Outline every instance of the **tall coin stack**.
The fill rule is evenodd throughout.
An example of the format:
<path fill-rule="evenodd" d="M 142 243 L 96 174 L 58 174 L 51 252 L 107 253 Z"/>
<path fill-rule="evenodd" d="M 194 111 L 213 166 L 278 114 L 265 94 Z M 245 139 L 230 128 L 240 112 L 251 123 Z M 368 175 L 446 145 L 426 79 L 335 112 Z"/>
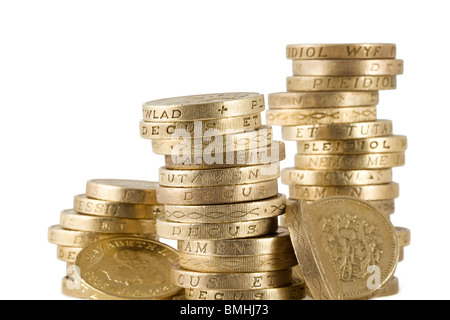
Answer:
<path fill-rule="evenodd" d="M 75 272 L 74 265 L 76 258 L 83 248 L 99 240 L 127 236 L 134 236 L 142 238 L 157 240 L 155 222 L 158 215 L 162 212 L 163 208 L 156 200 L 156 182 L 133 180 L 101 179 L 96 179 L 87 181 L 86 194 L 74 196 L 74 207 L 61 212 L 59 225 L 51 226 L 48 231 L 48 242 L 57 245 L 57 258 L 67 263 L 67 274 L 62 281 L 62 289 L 64 294 L 79 298 L 90 298 L 89 294 L 82 289 L 71 288 L 68 284 L 71 275 Z"/>
<path fill-rule="evenodd" d="M 285 158 L 284 142 L 272 141 L 272 127 L 261 125 L 261 113 L 265 108 L 263 95 L 255 93 L 223 93 L 181 97 L 150 101 L 143 105 L 143 120 L 140 124 L 141 136 L 152 140 L 153 152 L 165 156 L 165 167 L 160 168 L 160 185 L 157 190 L 157 200 L 164 205 L 164 215 L 157 219 L 157 234 L 163 238 L 178 240 L 179 261 L 171 270 L 172 284 L 185 288 L 186 299 L 196 300 L 271 299 L 302 299 L 304 295 L 303 284 L 299 279 L 292 279 L 292 269 L 297 263 L 287 228 L 278 228 L 278 216 L 285 212 L 286 197 L 278 193 L 277 179 L 280 173 L 279 161 Z"/>
<path fill-rule="evenodd" d="M 357 197 L 370 203 L 383 213 L 390 216 L 394 211 L 394 199 L 399 196 L 399 185 L 392 181 L 392 168 L 404 165 L 407 140 L 405 136 L 393 135 L 392 121 L 377 119 L 378 90 L 396 89 L 396 76 L 403 73 L 403 61 L 396 59 L 396 46 L 392 44 L 332 44 L 330 45 L 288 45 L 286 49 L 287 58 L 293 60 L 293 76 L 287 77 L 287 92 L 269 94 L 269 109 L 266 115 L 268 124 L 282 126 L 282 135 L 285 140 L 297 141 L 297 153 L 295 157 L 295 167 L 283 169 L 281 174 L 282 182 L 290 186 L 290 199 L 312 201 L 332 196 L 344 196 Z M 409 244 L 409 230 L 404 228 L 396 228 L 400 246 L 400 260 L 403 259 L 403 247 Z M 390 287 L 389 294 L 398 291 L 398 279 L 394 278 Z"/>

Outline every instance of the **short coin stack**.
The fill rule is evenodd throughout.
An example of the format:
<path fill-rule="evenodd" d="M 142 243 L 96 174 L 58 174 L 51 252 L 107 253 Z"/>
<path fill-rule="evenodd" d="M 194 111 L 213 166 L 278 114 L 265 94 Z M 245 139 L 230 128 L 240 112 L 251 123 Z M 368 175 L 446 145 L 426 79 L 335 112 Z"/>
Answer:
<path fill-rule="evenodd" d="M 61 212 L 59 225 L 51 226 L 48 231 L 48 241 L 57 245 L 57 258 L 67 263 L 67 275 L 63 280 L 63 293 L 72 296 L 82 298 L 89 298 L 80 290 L 68 290 L 67 282 L 74 271 L 74 264 L 79 253 L 87 246 L 101 240 L 127 236 L 134 236 L 147 239 L 157 240 L 155 220 L 163 208 L 156 200 L 156 182 L 131 180 L 95 179 L 87 182 L 86 194 L 74 196 L 74 207 Z"/>
<path fill-rule="evenodd" d="M 292 279 L 292 269 L 297 263 L 288 232 L 285 228 L 278 228 L 278 216 L 285 212 L 286 197 L 278 193 L 279 161 L 285 158 L 284 143 L 273 141 L 271 127 L 261 125 L 261 113 L 265 108 L 263 95 L 255 93 L 221 93 L 163 99 L 148 102 L 143 105 L 143 120 L 140 125 L 142 137 L 152 139 L 153 152 L 166 156 L 166 166 L 160 169 L 160 185 L 157 190 L 157 200 L 164 205 L 164 215 L 157 219 L 157 232 L 160 237 L 178 240 L 179 263 L 171 269 L 172 284 L 186 289 L 186 298 L 195 300 L 272 299 L 300 299 L 304 297 L 303 282 Z"/>
<path fill-rule="evenodd" d="M 297 154 L 295 158 L 295 167 L 282 170 L 281 177 L 283 183 L 290 186 L 290 199 L 311 201 L 334 196 L 346 196 L 355 197 L 369 202 L 382 213 L 389 215 L 394 212 L 394 199 L 399 196 L 399 185 L 392 181 L 392 168 L 405 164 L 406 136 L 393 135 L 392 121 L 377 119 L 378 90 L 396 89 L 396 76 L 403 73 L 403 61 L 396 59 L 396 46 L 392 44 L 336 44 L 332 45 L 287 45 L 287 58 L 293 60 L 293 75 L 287 78 L 287 92 L 269 94 L 269 109 L 267 113 L 267 123 L 273 125 L 281 125 L 283 139 L 297 141 Z M 409 244 L 409 230 L 401 228 L 397 228 L 400 237 L 408 238 L 399 244 Z M 400 260 L 403 256 L 403 248 L 400 249 Z"/>

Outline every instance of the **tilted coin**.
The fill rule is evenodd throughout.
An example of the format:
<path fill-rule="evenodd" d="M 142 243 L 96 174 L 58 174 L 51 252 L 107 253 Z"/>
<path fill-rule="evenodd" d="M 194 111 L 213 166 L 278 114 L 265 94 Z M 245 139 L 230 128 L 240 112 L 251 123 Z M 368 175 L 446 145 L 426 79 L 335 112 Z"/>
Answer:
<path fill-rule="evenodd" d="M 396 81 L 396 76 L 343 76 L 339 77 L 333 76 L 291 76 L 287 78 L 286 83 L 287 91 L 291 92 L 294 91 L 368 91 L 389 90 L 396 89 L 397 79 Z"/>
<path fill-rule="evenodd" d="M 279 162 L 271 164 L 231 168 L 210 169 L 198 170 L 174 170 L 163 167 L 159 169 L 159 182 L 160 186 L 171 187 L 198 187 L 236 185 L 261 182 L 277 179 L 280 175 L 280 166 Z"/>
<path fill-rule="evenodd" d="M 397 198 L 399 195 L 399 184 L 394 182 L 376 185 L 334 186 L 308 186 L 294 185 L 290 186 L 290 199 L 313 201 L 329 197 L 340 196 L 347 196 L 359 198 L 363 200 L 383 200 Z"/>
<path fill-rule="evenodd" d="M 177 97 L 150 101 L 143 104 L 143 117 L 144 121 L 159 122 L 170 122 L 187 121 L 209 119 L 219 119 L 258 113 L 264 111 L 264 95 L 257 93 L 238 92 L 234 93 L 219 93 Z"/>
<path fill-rule="evenodd" d="M 281 180 L 283 184 L 292 185 L 328 186 L 364 185 L 388 183 L 392 181 L 392 169 L 366 170 L 345 170 L 325 171 L 305 170 L 301 170 L 293 168 L 286 168 L 281 171 Z"/>
<path fill-rule="evenodd" d="M 374 121 L 353 123 L 320 125 L 282 126 L 282 135 L 285 140 L 303 141 L 322 140 L 331 140 L 352 139 L 369 138 L 392 135 L 393 131 L 392 121 L 388 120 L 378 120 Z"/>
<path fill-rule="evenodd" d="M 367 76 L 390 75 L 399 75 L 403 73 L 403 60 L 395 59 L 381 59 L 377 60 L 373 59 L 369 60 L 359 60 L 354 59 L 350 60 L 311 60 L 305 61 L 297 60 L 293 61 L 293 76 L 307 76 L 311 75 L 316 76 Z"/>
<path fill-rule="evenodd" d="M 81 247 L 75 247 L 61 246 L 57 246 L 57 257 L 59 261 L 74 263 L 76 258 L 79 253 L 83 248 Z"/>
<path fill-rule="evenodd" d="M 403 247 L 408 246 L 410 245 L 411 241 L 411 232 L 408 228 L 400 227 L 396 226 L 395 228 L 398 238 L 399 246 Z"/>
<path fill-rule="evenodd" d="M 280 193 L 277 196 L 262 200 L 229 204 L 207 205 L 190 206 L 165 204 L 165 218 L 169 221 L 191 223 L 217 223 L 240 222 L 264 218 L 275 217 L 284 213 L 286 201 L 286 197 Z"/>
<path fill-rule="evenodd" d="M 367 92 L 284 92 L 272 93 L 268 95 L 269 109 L 288 109 L 317 108 L 340 107 L 365 106 L 370 105 L 378 105 L 379 97 L 378 91 L 369 91 Z"/>
<path fill-rule="evenodd" d="M 258 165 L 269 164 L 278 162 L 284 160 L 286 156 L 284 142 L 280 141 L 274 141 L 270 146 L 247 150 L 243 150 L 232 152 L 220 153 L 214 154 L 214 158 L 211 158 L 208 153 L 206 157 L 202 154 L 186 155 L 165 155 L 165 165 L 167 169 L 184 170 L 210 169 L 217 168 L 225 168 Z"/>
<path fill-rule="evenodd" d="M 268 181 L 248 184 L 229 186 L 204 187 L 188 188 L 174 188 L 158 186 L 157 197 L 159 202 L 166 204 L 193 205 L 234 203 L 259 200 L 270 198 L 276 196 L 278 193 L 277 179 Z"/>
<path fill-rule="evenodd" d="M 152 149 L 154 153 L 162 155 L 174 155 L 182 157 L 194 155 L 201 155 L 209 158 L 211 162 L 220 158 L 219 153 L 233 152 L 243 150 L 263 148 L 271 145 L 273 141 L 272 128 L 269 126 L 263 126 L 255 130 L 249 130 L 244 132 L 222 135 L 216 135 L 208 137 L 202 136 L 198 138 L 180 137 L 175 140 L 152 140 Z"/>
<path fill-rule="evenodd" d="M 407 147 L 407 140 L 406 136 L 398 135 L 391 135 L 391 136 L 371 138 L 357 139 L 333 140 L 297 141 L 297 152 L 303 154 L 358 154 L 404 152 Z"/>
<path fill-rule="evenodd" d="M 397 237 L 393 226 L 389 219 L 380 213 L 370 205 L 358 199 L 346 197 L 337 197 L 319 200 L 309 205 L 303 202 L 298 202 L 288 206 L 286 215 L 288 220 L 289 229 L 301 270 L 312 297 L 317 300 L 326 299 L 360 299 L 372 297 L 391 279 L 396 268 L 399 254 Z M 376 273 L 379 281 L 374 281 L 373 273 Z"/>
<path fill-rule="evenodd" d="M 185 295 L 188 300 L 301 300 L 305 298 L 305 288 L 304 281 L 294 277 L 293 283 L 286 286 L 274 288 L 266 289 L 238 290 L 205 289 L 185 289 Z"/>
<path fill-rule="evenodd" d="M 283 227 L 279 227 L 276 233 L 257 237 L 239 239 L 225 240 L 178 240 L 178 252 L 182 253 L 200 255 L 204 255 L 205 257 L 226 256 L 236 256 L 268 255 L 278 253 L 291 252 L 293 249 L 288 230 Z"/>
<path fill-rule="evenodd" d="M 166 220 L 163 215 L 157 219 L 157 234 L 163 238 L 179 240 L 201 240 L 217 239 L 215 240 L 255 237 L 265 235 L 276 232 L 278 225 L 277 217 L 267 218 L 250 221 L 229 223 L 186 223 L 170 222 Z"/>
<path fill-rule="evenodd" d="M 266 111 L 266 115 L 267 123 L 271 125 L 291 126 L 321 124 L 331 124 L 370 121 L 376 120 L 377 115 L 376 110 L 376 106 L 362 106 L 358 107 L 330 108 L 279 109 L 270 109 Z"/>
<path fill-rule="evenodd" d="M 401 166 L 405 164 L 405 156 L 404 152 L 399 152 L 395 153 L 378 153 L 359 155 L 307 155 L 295 154 L 295 168 L 306 170 L 352 170 L 375 169 L 383 169 Z"/>
<path fill-rule="evenodd" d="M 206 272 L 221 272 L 225 273 L 236 272 L 259 272 L 279 270 L 290 268 L 298 264 L 294 251 L 289 252 L 277 253 L 264 255 L 230 256 L 211 256 L 182 253 L 179 254 L 179 264 L 182 268 L 193 271 Z"/>
<path fill-rule="evenodd" d="M 60 246 L 75 247 L 84 247 L 90 244 L 99 240 L 104 239 L 121 236 L 124 234 L 110 233 L 102 233 L 85 231 L 71 230 L 62 228 L 60 225 L 54 225 L 48 228 L 48 241 L 53 244 Z M 149 239 L 158 240 L 157 234 L 148 234 L 144 235 L 140 234 L 133 234 L 133 236 L 141 237 Z"/>
<path fill-rule="evenodd" d="M 151 181 L 130 180 L 108 179 L 94 179 L 88 181 L 86 187 L 86 196 L 90 198 L 119 202 L 141 204 L 158 204 L 156 200 L 156 187 L 159 183 Z"/>
<path fill-rule="evenodd" d="M 101 240 L 86 247 L 78 254 L 75 264 L 79 269 L 81 279 L 94 289 L 113 297 L 133 299 L 151 299 L 166 298 L 178 293 L 179 289 L 170 283 L 170 267 L 179 260 L 176 250 L 167 245 L 154 241 L 141 238 L 125 237 L 117 237 L 119 238 Z"/>
<path fill-rule="evenodd" d="M 260 113 L 256 113 L 237 117 L 233 117 L 221 119 L 217 119 L 194 121 L 166 122 L 154 122 L 140 121 L 140 133 L 142 138 L 157 140 L 162 139 L 171 140 L 176 137 L 197 137 L 224 134 L 230 134 L 259 128 L 262 124 Z"/>
<path fill-rule="evenodd" d="M 299 60 L 307 60 L 314 59 L 312 60 L 329 59 L 394 59 L 396 56 L 396 44 L 365 43 L 359 44 L 292 44 L 286 46 L 286 55 L 288 59 Z"/>
<path fill-rule="evenodd" d="M 78 213 L 72 209 L 61 211 L 60 222 L 61 227 L 72 230 L 87 231 L 102 233 L 123 233 L 146 234 L 156 234 L 155 223 L 155 219 L 134 219 L 116 218 L 93 216 Z"/>
<path fill-rule="evenodd" d="M 178 265 L 176 265 L 171 268 L 170 276 L 172 284 L 184 288 L 191 289 L 218 289 L 222 290 L 227 289 L 243 289 L 247 290 L 273 288 L 288 285 L 292 282 L 292 269 L 287 269 L 274 271 L 247 273 L 209 273 L 190 271 L 182 268 Z"/>
<path fill-rule="evenodd" d="M 74 196 L 74 210 L 81 213 L 98 216 L 124 218 L 147 219 L 154 219 L 163 209 L 163 205 L 149 205 L 133 204 L 109 201 L 107 200 L 100 200 L 88 198 L 85 194 Z"/>

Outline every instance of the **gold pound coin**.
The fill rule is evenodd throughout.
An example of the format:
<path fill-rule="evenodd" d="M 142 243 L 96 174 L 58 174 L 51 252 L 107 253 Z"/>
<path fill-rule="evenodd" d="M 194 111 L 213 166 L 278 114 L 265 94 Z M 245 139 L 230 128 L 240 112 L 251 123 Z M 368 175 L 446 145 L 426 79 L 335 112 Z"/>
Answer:
<path fill-rule="evenodd" d="M 345 107 L 360 106 L 377 105 L 379 101 L 379 96 L 378 91 L 370 91 L 366 92 L 286 92 L 272 93 L 268 95 L 269 109 L 293 109 L 314 108 Z"/>
<path fill-rule="evenodd" d="M 79 276 L 84 282 L 95 290 L 112 297 L 130 299 L 161 299 L 170 297 L 178 293 L 179 289 L 170 283 L 170 278 L 169 274 L 171 266 L 178 261 L 178 254 L 176 250 L 167 245 L 154 241 L 141 238 L 125 237 L 117 237 L 119 238 L 101 240 L 86 247 L 79 253 L 75 264 L 79 269 Z"/>
<path fill-rule="evenodd" d="M 84 231 L 71 230 L 62 228 L 60 225 L 55 225 L 48 228 L 48 241 L 53 244 L 60 246 L 73 247 L 84 247 L 92 243 L 100 240 L 114 237 L 123 236 L 123 234 L 113 234 Z M 136 234 L 132 235 L 149 239 L 158 240 L 157 234 L 148 234 L 144 235 Z"/>
<path fill-rule="evenodd" d="M 395 200 L 393 199 L 388 199 L 384 200 L 378 200 L 366 201 L 374 207 L 381 213 L 388 216 L 394 213 L 395 211 Z"/>
<path fill-rule="evenodd" d="M 150 181 L 130 180 L 108 179 L 94 179 L 88 181 L 86 187 L 86 196 L 94 199 L 137 204 L 152 204 L 150 205 L 158 204 L 156 200 L 156 187 L 159 183 Z"/>
<path fill-rule="evenodd" d="M 217 240 L 226 239 L 244 238 L 261 236 L 276 232 L 278 225 L 277 217 L 267 218 L 250 221 L 227 223 L 188 223 L 168 222 L 164 216 L 157 218 L 157 234 L 163 238 L 179 240 L 206 240 L 213 239 Z"/>
<path fill-rule="evenodd" d="M 154 122 L 140 121 L 140 133 L 142 138 L 156 140 L 171 140 L 177 137 L 197 137 L 218 135 L 231 134 L 260 128 L 262 124 L 260 113 L 256 113 L 238 117 L 233 117 L 221 119 L 217 119 L 197 121 L 165 122 Z"/>
<path fill-rule="evenodd" d="M 237 185 L 261 182 L 277 179 L 280 175 L 280 167 L 279 162 L 272 164 L 242 167 L 213 169 L 195 170 L 173 170 L 163 167 L 159 169 L 159 182 L 160 186 L 169 187 L 187 188 L 194 187 L 221 186 Z"/>
<path fill-rule="evenodd" d="M 191 121 L 210 119 L 221 119 L 258 113 L 264 111 L 264 96 L 258 93 L 239 92 L 235 93 L 221 93 L 176 97 L 150 101 L 143 104 L 143 117 L 144 121 L 157 122 L 168 122 Z"/>
<path fill-rule="evenodd" d="M 334 140 L 299 141 L 297 141 L 297 149 L 298 153 L 303 154 L 359 154 L 404 152 L 407 147 L 407 140 L 406 136 L 396 135 L 391 135 L 391 136 L 372 138 L 358 139 Z"/>
<path fill-rule="evenodd" d="M 273 180 L 263 182 L 231 186 L 202 187 L 192 188 L 172 188 L 159 186 L 157 194 L 158 202 L 166 204 L 192 205 L 215 204 L 219 204 L 234 203 L 250 201 L 255 201 L 270 198 L 276 196 L 278 193 L 278 189 L 277 180 Z"/>
<path fill-rule="evenodd" d="M 337 140 L 354 139 L 371 138 L 391 135 L 393 131 L 392 121 L 388 120 L 378 120 L 374 121 L 353 123 L 339 124 L 317 125 L 284 126 L 282 128 L 282 135 L 284 140 L 303 141 L 326 140 Z"/>
<path fill-rule="evenodd" d="M 359 155 L 309 155 L 295 154 L 295 168 L 305 170 L 353 170 L 376 169 L 385 169 L 404 165 L 405 161 L 405 156 L 404 152 L 400 152 L 396 153 L 378 153 Z"/>
<path fill-rule="evenodd" d="M 293 248 L 287 228 L 279 227 L 276 233 L 271 234 L 259 237 L 227 240 L 178 240 L 178 251 L 182 254 L 189 254 L 202 255 L 206 257 L 235 256 L 270 255 L 279 253 L 292 252 Z"/>
<path fill-rule="evenodd" d="M 133 204 L 94 199 L 90 198 L 83 194 L 84 195 L 78 195 L 74 197 L 74 210 L 79 213 L 98 216 L 121 218 L 142 219 L 155 219 L 163 210 L 163 205 L 149 205 Z"/>
<path fill-rule="evenodd" d="M 378 292 L 392 277 L 396 268 L 399 254 L 397 237 L 393 226 L 389 219 L 380 213 L 370 205 L 358 199 L 345 197 L 337 197 L 320 200 L 308 205 L 303 202 L 296 202 L 288 206 L 286 215 L 293 244 L 301 270 L 312 297 L 316 300 L 341 299 L 350 300 L 370 298 Z M 375 273 L 378 281 L 372 281 Z M 358 254 L 358 260 L 353 258 Z"/>
<path fill-rule="evenodd" d="M 174 205 L 165 205 L 165 217 L 168 221 L 186 223 L 217 223 L 240 222 L 265 218 L 275 217 L 284 213 L 286 202 L 286 197 L 279 193 L 277 196 L 263 200 L 246 202 L 229 204 L 207 205 L 192 206 Z"/>
<path fill-rule="evenodd" d="M 95 232 L 102 233 L 114 233 L 149 234 L 156 234 L 155 223 L 155 219 L 134 219 L 116 218 L 92 216 L 78 213 L 72 209 L 61 211 L 60 222 L 61 227 L 68 229 L 74 230 Z"/>
<path fill-rule="evenodd" d="M 293 61 L 293 75 L 296 76 L 368 76 L 391 75 L 399 75 L 403 73 L 403 60 L 395 59 L 383 59 L 381 60 L 311 60 L 305 61 L 297 60 Z"/>
<path fill-rule="evenodd" d="M 396 81 L 396 76 L 343 76 L 339 77 L 335 76 L 289 76 L 286 81 L 287 91 L 291 92 L 300 91 L 368 91 L 389 90 L 396 89 L 397 79 Z"/>
<path fill-rule="evenodd" d="M 304 281 L 297 279 L 293 279 L 293 283 L 289 285 L 277 288 L 245 290 L 232 290 L 210 289 L 185 289 L 185 295 L 187 300 L 265 300 L 303 300 L 305 297 L 305 288 Z"/>
<path fill-rule="evenodd" d="M 279 109 L 271 109 L 267 110 L 266 115 L 267 123 L 271 125 L 291 126 L 304 125 L 327 124 L 347 123 L 367 121 L 371 121 L 376 120 L 377 117 L 376 106 L 362 106 L 360 107 L 330 108 Z"/>
<path fill-rule="evenodd" d="M 399 246 L 402 247 L 409 246 L 411 242 L 411 233 L 409 229 L 402 227 L 395 227 L 396 232 L 398 237 Z"/>
<path fill-rule="evenodd" d="M 263 126 L 258 129 L 238 133 L 223 135 L 217 135 L 209 137 L 189 138 L 191 137 L 179 137 L 175 140 L 152 140 L 152 149 L 154 153 L 162 155 L 173 155 L 182 157 L 194 155 L 201 155 L 208 158 L 212 161 L 221 158 L 215 154 L 262 148 L 272 145 L 273 139 L 271 126 Z"/>
<path fill-rule="evenodd" d="M 347 170 L 325 171 L 303 170 L 292 168 L 286 168 L 281 171 L 281 180 L 283 184 L 292 185 L 315 186 L 337 186 L 360 185 L 367 185 L 388 183 L 392 181 L 392 169 L 368 170 Z"/>
<path fill-rule="evenodd" d="M 399 196 L 399 184 L 392 181 L 391 183 L 375 185 L 335 186 L 308 186 L 294 185 L 290 186 L 290 198 L 296 200 L 301 200 L 314 201 L 320 199 L 331 197 L 342 196 L 355 197 L 364 200 L 384 200 L 396 198 Z"/>
<path fill-rule="evenodd" d="M 297 60 L 347 59 L 395 59 L 396 55 L 396 44 L 361 43 L 359 44 L 294 44 L 286 46 L 286 55 L 288 59 Z"/>
<path fill-rule="evenodd" d="M 238 167 L 269 164 L 274 163 L 284 160 L 286 156 L 284 142 L 280 141 L 275 141 L 269 146 L 247 150 L 243 150 L 232 152 L 220 153 L 214 154 L 214 158 L 204 156 L 203 154 L 177 155 L 165 155 L 165 165 L 167 169 L 182 170 L 199 170 L 206 169 Z"/>
<path fill-rule="evenodd" d="M 79 247 L 78 247 L 77 247 L 57 246 L 57 256 L 58 260 L 65 262 L 72 263 L 74 263 L 76 258 L 79 253 L 83 248 Z"/>
<path fill-rule="evenodd" d="M 384 287 L 382 287 L 380 291 L 376 294 L 375 298 L 386 297 L 395 295 L 399 293 L 400 289 L 399 283 L 399 279 L 396 277 L 394 277 L 386 283 Z"/>
<path fill-rule="evenodd" d="M 190 289 L 217 289 L 221 290 L 230 289 L 241 289 L 248 290 L 263 289 L 279 287 L 291 284 L 292 280 L 292 269 L 287 269 L 274 271 L 245 273 L 211 273 L 199 272 L 183 269 L 178 265 L 176 265 L 171 268 L 170 273 L 171 283 L 179 287 Z"/>

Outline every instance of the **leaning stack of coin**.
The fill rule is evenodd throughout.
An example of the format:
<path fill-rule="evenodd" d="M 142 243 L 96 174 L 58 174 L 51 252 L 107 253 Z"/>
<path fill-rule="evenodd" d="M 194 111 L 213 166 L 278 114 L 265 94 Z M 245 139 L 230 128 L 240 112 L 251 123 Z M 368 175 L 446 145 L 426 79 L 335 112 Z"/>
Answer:
<path fill-rule="evenodd" d="M 265 108 L 263 95 L 256 93 L 222 93 L 163 99 L 148 102 L 143 105 L 143 120 L 140 124 L 142 137 L 151 139 L 154 153 L 165 155 L 166 165 L 160 169 L 160 185 L 157 189 L 157 199 L 164 207 L 164 215 L 157 219 L 157 234 L 162 238 L 178 240 L 179 261 L 171 270 L 172 284 L 186 289 L 186 298 L 196 300 L 209 299 L 302 299 L 304 294 L 303 282 L 299 280 L 292 281 L 292 269 L 297 263 L 287 230 L 278 228 L 278 216 L 284 213 L 286 200 L 285 196 L 278 193 L 277 179 L 280 175 L 280 160 L 284 159 L 284 143 L 273 141 L 271 127 L 261 125 L 261 113 Z"/>
<path fill-rule="evenodd" d="M 48 242 L 57 245 L 57 258 L 67 263 L 67 277 L 71 276 L 74 271 L 73 267 L 77 257 L 83 248 L 100 240 L 124 236 L 134 236 L 147 239 L 157 240 L 155 221 L 157 216 L 162 212 L 163 208 L 156 200 L 156 190 L 157 182 L 132 180 L 100 179 L 95 179 L 87 181 L 86 194 L 75 195 L 73 209 L 68 209 L 61 212 L 59 225 L 51 226 L 48 231 Z M 65 285 L 67 281 L 63 281 L 63 293 L 76 297 L 86 297 L 78 290 L 67 290 Z"/>
<path fill-rule="evenodd" d="M 377 109 L 379 90 L 396 89 L 396 76 L 403 73 L 403 61 L 396 59 L 396 46 L 392 44 L 334 44 L 330 45 L 288 45 L 286 50 L 287 58 L 293 61 L 293 76 L 287 77 L 287 92 L 273 93 L 269 95 L 269 109 L 267 113 L 267 123 L 273 125 L 281 125 L 283 139 L 297 142 L 297 153 L 295 157 L 295 167 L 282 170 L 281 177 L 283 183 L 290 186 L 290 200 L 303 200 L 311 202 L 320 199 L 333 196 L 352 196 L 367 201 L 382 213 L 388 216 L 394 213 L 394 199 L 399 196 L 399 185 L 392 181 L 392 168 L 404 165 L 407 142 L 406 136 L 394 135 L 392 121 L 377 119 Z"/>

